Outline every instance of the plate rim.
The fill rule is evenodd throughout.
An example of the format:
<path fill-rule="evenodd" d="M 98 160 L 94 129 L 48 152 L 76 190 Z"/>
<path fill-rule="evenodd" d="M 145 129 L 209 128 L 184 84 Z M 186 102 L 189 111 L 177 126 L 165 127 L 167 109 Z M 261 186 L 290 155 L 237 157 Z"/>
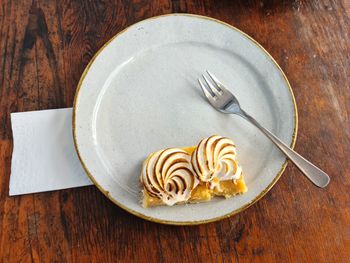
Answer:
<path fill-rule="evenodd" d="M 117 33 L 104 44 L 94 55 L 85 68 L 78 83 L 75 94 L 73 103 L 72 122 L 72 127 L 74 147 L 77 153 L 79 161 L 89 178 L 100 191 L 110 200 L 119 207 L 133 215 L 146 220 L 157 223 L 169 225 L 197 225 L 209 223 L 221 220 L 237 214 L 243 211 L 261 199 L 278 181 L 285 170 L 289 160 L 286 158 L 281 168 L 274 178 L 271 183 L 252 200 L 248 203 L 224 215 L 205 220 L 183 221 L 162 220 L 155 217 L 150 217 L 129 208 L 122 204 L 110 195 L 108 191 L 98 184 L 94 177 L 91 173 L 82 159 L 78 146 L 76 135 L 76 119 L 77 101 L 82 83 L 90 68 L 96 58 L 112 41 L 125 32 L 131 27 L 148 20 L 156 19 L 169 16 L 183 16 L 192 17 L 209 20 L 223 25 L 241 34 L 266 54 L 280 72 L 287 85 L 292 101 L 294 113 L 294 128 L 292 136 L 292 141 L 290 146 L 293 150 L 296 142 L 298 127 L 298 112 L 295 97 L 291 86 L 285 74 L 279 65 L 269 52 L 258 42 L 249 35 L 232 25 L 217 19 L 210 17 L 201 15 L 186 13 L 170 13 L 172 14 L 167 14 L 155 16 L 139 21 L 125 28 Z"/>

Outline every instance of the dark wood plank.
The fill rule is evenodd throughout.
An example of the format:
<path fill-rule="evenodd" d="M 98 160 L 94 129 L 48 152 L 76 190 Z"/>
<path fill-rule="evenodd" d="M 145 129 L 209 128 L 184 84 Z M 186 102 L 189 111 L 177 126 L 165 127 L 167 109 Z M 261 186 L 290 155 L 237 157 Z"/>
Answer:
<path fill-rule="evenodd" d="M 127 261 L 172 262 L 185 261 L 236 262 L 347 262 L 350 251 L 350 192 L 350 131 L 350 2 L 337 0 L 284 1 L 271 0 L 259 1 L 165 0 L 151 1 L 127 0 L 105 1 L 5 1 L 0 1 L 0 208 L 0 262 L 78 262 L 95 261 L 106 262 Z M 12 137 L 9 116 L 10 112 L 66 107 L 72 106 L 76 86 L 83 70 L 93 55 L 107 40 L 130 24 L 149 17 L 173 12 L 186 12 L 211 16 L 229 23 L 249 34 L 261 43 L 274 57 L 284 70 L 293 87 L 299 110 L 299 129 L 296 150 L 329 173 L 332 178 L 331 184 L 324 190 L 317 189 L 304 179 L 293 165 L 289 165 L 279 182 L 261 201 L 240 214 L 220 222 L 190 227 L 176 227 L 154 224 L 132 216 L 115 206 L 94 187 L 89 187 L 8 198 L 8 187 L 11 163 Z"/>

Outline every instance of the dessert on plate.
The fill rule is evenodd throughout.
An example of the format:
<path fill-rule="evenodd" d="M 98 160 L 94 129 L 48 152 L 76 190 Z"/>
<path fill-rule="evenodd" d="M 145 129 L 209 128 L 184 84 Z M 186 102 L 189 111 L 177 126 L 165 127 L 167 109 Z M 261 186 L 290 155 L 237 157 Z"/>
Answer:
<path fill-rule="evenodd" d="M 143 192 L 142 206 L 147 207 L 162 205 L 171 206 L 175 204 L 190 203 L 209 201 L 216 196 L 221 196 L 229 198 L 237 194 L 241 194 L 247 191 L 242 170 L 236 159 L 236 148 L 232 140 L 223 136 L 215 135 L 202 140 L 195 146 L 184 148 L 171 148 L 155 152 L 149 155 L 143 163 L 140 180 L 143 188 Z"/>

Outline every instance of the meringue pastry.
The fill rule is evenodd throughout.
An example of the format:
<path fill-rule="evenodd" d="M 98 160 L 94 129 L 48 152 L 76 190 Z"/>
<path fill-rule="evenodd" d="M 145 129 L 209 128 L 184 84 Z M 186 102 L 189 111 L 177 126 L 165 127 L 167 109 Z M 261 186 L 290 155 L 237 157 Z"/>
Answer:
<path fill-rule="evenodd" d="M 170 148 L 172 149 L 167 149 L 151 154 L 144 163 L 143 166 L 141 176 L 141 182 L 144 187 L 144 199 L 151 200 L 151 203 L 163 203 L 170 206 L 174 204 L 188 201 L 194 188 L 197 186 L 198 182 L 191 165 L 191 156 L 184 150 L 176 148 Z M 148 202 L 144 202 L 144 206 L 148 206 Z"/>
<path fill-rule="evenodd" d="M 228 198 L 234 195 L 246 192 L 247 188 L 242 173 L 242 169 L 238 164 L 236 158 L 236 148 L 232 140 L 222 136 L 215 135 L 201 140 L 197 146 L 185 148 L 172 148 L 163 150 L 150 154 L 143 164 L 140 180 L 143 187 L 143 197 L 142 206 L 147 207 L 161 205 L 166 205 L 171 206 L 175 204 L 186 203 L 193 203 L 207 201 L 211 200 L 215 196 L 223 196 Z"/>

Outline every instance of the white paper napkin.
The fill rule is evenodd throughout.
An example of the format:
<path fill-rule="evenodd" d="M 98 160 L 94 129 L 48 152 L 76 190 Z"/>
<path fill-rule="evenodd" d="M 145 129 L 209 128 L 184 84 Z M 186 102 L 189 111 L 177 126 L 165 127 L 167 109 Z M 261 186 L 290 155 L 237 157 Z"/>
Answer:
<path fill-rule="evenodd" d="M 72 131 L 72 108 L 67 109 L 61 109 L 37 111 L 17 113 L 11 113 L 11 119 L 14 144 L 12 158 L 9 196 L 16 195 L 56 190 L 89 185 L 92 184 L 83 169 L 79 161 L 73 144 Z"/>

